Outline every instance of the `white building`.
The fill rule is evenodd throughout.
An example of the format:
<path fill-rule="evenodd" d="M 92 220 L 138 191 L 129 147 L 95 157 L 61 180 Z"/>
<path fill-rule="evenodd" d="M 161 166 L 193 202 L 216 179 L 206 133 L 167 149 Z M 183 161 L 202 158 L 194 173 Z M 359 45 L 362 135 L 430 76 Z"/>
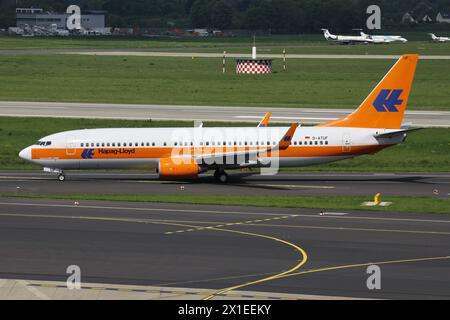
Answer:
<path fill-rule="evenodd" d="M 442 12 L 439 12 L 436 17 L 436 22 L 443 23 L 450 23 L 450 15 L 441 13 Z"/>
<path fill-rule="evenodd" d="M 56 25 L 58 29 L 66 29 L 66 23 L 67 19 L 70 15 L 66 13 L 62 13 L 44 12 L 43 9 L 37 8 L 16 8 L 16 26 L 22 28 L 25 26 L 35 26 L 49 28 L 53 25 Z M 81 25 L 83 29 L 89 30 L 93 30 L 105 28 L 105 11 L 81 11 Z"/>

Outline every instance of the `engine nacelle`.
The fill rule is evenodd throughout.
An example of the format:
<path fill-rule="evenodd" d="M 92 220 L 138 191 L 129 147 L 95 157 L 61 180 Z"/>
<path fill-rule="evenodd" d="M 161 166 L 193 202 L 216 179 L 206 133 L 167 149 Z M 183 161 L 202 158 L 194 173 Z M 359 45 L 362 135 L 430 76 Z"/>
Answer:
<path fill-rule="evenodd" d="M 175 158 L 177 159 L 169 158 L 163 158 L 159 160 L 158 169 L 159 175 L 162 177 L 197 177 L 198 173 L 201 172 L 199 165 L 195 161 L 191 159 L 185 159 Z"/>

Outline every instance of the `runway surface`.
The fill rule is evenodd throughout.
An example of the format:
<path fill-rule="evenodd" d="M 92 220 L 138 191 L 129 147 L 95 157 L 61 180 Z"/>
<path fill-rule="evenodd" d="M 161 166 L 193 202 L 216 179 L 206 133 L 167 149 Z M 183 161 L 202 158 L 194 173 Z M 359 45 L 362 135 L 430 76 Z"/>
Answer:
<path fill-rule="evenodd" d="M 199 179 L 183 181 L 162 181 L 158 179 L 157 175 L 146 172 L 99 172 L 95 171 L 75 172 L 67 172 L 66 182 L 57 182 L 56 175 L 40 172 L 18 172 L 6 171 L 0 173 L 0 194 L 132 194 L 155 195 L 265 195 L 276 196 L 327 195 L 358 195 L 367 196 L 369 201 L 376 193 L 381 192 L 383 196 L 428 196 L 449 197 L 450 189 L 450 174 L 381 174 L 315 173 L 288 173 L 284 172 L 271 176 L 236 172 L 230 171 L 230 182 L 226 184 L 217 183 L 211 175 L 202 175 Z"/>
<path fill-rule="evenodd" d="M 46 102 L 26 102 L 0 101 L 0 116 L 41 117 L 98 118 L 107 119 L 120 119 L 185 120 L 243 122 L 252 122 L 256 124 L 263 118 L 266 112 L 272 112 L 271 122 L 277 122 L 290 123 L 296 121 L 305 124 L 316 124 L 340 118 L 351 113 L 352 109 L 280 108 L 254 107 L 233 107 L 199 106 L 116 104 L 70 103 Z M 406 111 L 404 121 L 419 127 L 450 127 L 450 111 Z"/>
<path fill-rule="evenodd" d="M 320 216 L 316 210 L 150 204 L 138 203 L 83 201 L 78 205 L 69 200 L 9 199 L 1 198 L 0 203 L 0 278 L 66 281 L 66 266 L 77 265 L 81 268 L 81 281 L 90 283 L 125 284 L 211 289 L 203 298 L 214 298 L 231 290 L 243 290 L 350 297 L 377 298 L 450 298 L 450 218 L 445 215 L 403 214 L 364 212 L 327 212 Z M 381 268 L 381 290 L 367 289 L 367 265 L 376 264 Z"/>
<path fill-rule="evenodd" d="M 155 51 L 133 50 L 88 50 L 79 50 L 65 51 L 60 53 L 71 54 L 96 55 L 105 56 L 139 56 L 162 57 L 186 57 L 215 58 L 223 58 L 223 52 L 212 53 L 202 52 L 171 52 Z M 391 59 L 398 59 L 400 55 L 349 54 L 286 54 L 286 59 L 384 59 L 382 60 Z M 426 60 L 450 60 L 450 55 L 421 55 L 419 59 Z M 247 53 L 227 53 L 225 57 L 232 58 L 252 58 L 252 55 Z M 283 54 L 273 54 L 263 53 L 260 58 L 268 58 L 272 59 L 283 58 Z"/>

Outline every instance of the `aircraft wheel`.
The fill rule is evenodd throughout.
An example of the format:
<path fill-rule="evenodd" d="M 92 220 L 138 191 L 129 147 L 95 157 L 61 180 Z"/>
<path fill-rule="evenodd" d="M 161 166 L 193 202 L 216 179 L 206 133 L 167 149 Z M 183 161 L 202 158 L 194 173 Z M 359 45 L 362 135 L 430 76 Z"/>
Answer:
<path fill-rule="evenodd" d="M 65 175 L 64 174 L 60 174 L 58 177 L 58 180 L 62 182 L 63 181 L 65 181 Z"/>
<path fill-rule="evenodd" d="M 218 181 L 222 183 L 226 183 L 228 180 L 228 175 L 223 171 L 219 171 L 215 173 L 215 176 Z"/>

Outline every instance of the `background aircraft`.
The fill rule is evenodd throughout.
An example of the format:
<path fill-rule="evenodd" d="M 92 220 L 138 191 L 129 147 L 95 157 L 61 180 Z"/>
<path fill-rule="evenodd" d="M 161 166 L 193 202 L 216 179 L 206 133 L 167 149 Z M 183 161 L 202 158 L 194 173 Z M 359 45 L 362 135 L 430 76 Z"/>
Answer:
<path fill-rule="evenodd" d="M 368 38 L 364 36 L 352 36 L 334 35 L 330 33 L 328 29 L 320 29 L 323 31 L 325 39 L 329 41 L 331 41 L 343 44 L 348 44 L 365 43 L 365 44 L 369 43 L 373 43 L 373 40 Z"/>
<path fill-rule="evenodd" d="M 445 42 L 450 41 L 450 38 L 448 37 L 439 37 L 432 33 L 429 33 L 429 34 L 434 42 Z"/>
<path fill-rule="evenodd" d="M 400 36 L 394 36 L 374 35 L 369 35 L 361 31 L 360 34 L 363 37 L 365 37 L 373 40 L 373 43 L 377 44 L 378 43 L 385 43 L 400 42 L 404 43 L 408 41 L 408 40 Z"/>

